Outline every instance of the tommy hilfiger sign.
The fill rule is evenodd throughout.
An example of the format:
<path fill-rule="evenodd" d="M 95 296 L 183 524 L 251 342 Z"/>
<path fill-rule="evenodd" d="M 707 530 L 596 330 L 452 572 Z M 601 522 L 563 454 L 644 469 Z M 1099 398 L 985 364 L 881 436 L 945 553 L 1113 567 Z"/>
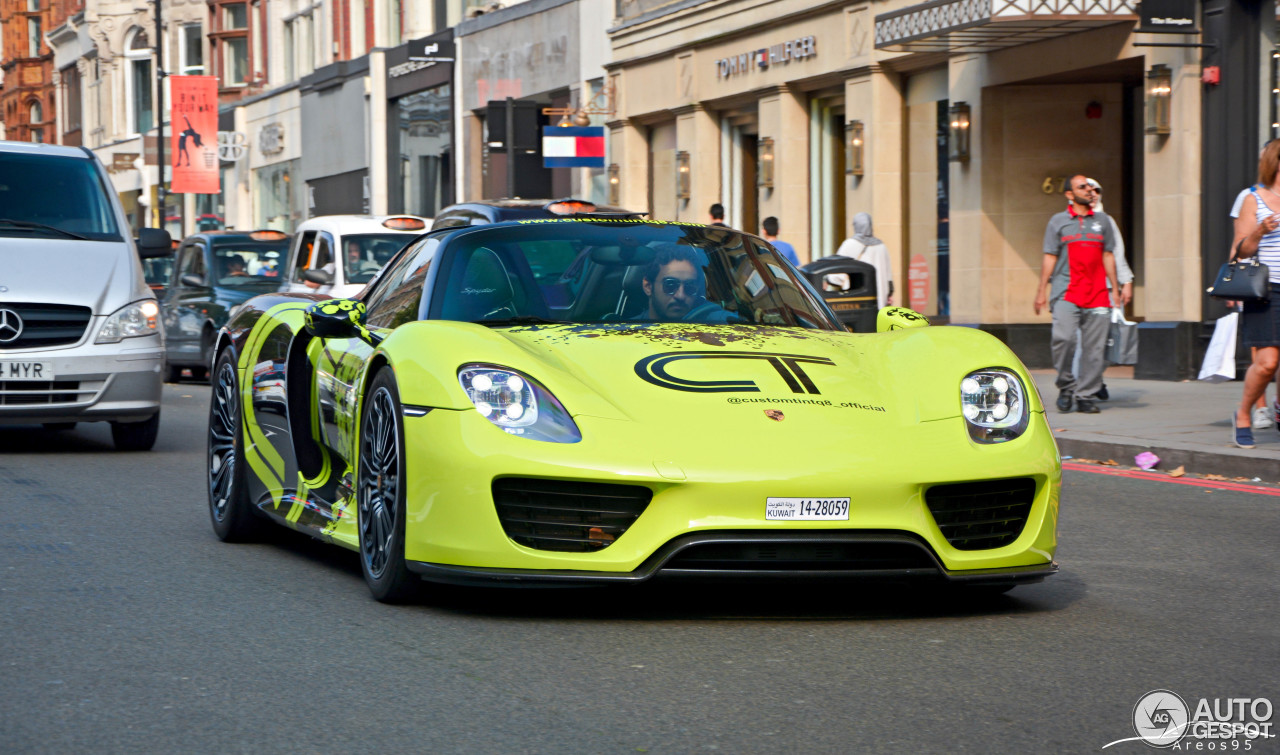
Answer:
<path fill-rule="evenodd" d="M 816 39 L 812 35 L 718 60 L 716 62 L 718 79 L 746 73 L 755 68 L 766 69 L 772 65 L 783 64 L 796 60 L 812 57 L 816 55 Z"/>

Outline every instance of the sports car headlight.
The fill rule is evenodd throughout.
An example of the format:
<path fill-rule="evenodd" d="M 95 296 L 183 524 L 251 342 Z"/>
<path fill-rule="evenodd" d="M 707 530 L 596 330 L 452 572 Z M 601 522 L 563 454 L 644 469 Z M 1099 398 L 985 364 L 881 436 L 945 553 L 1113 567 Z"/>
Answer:
<path fill-rule="evenodd" d="M 970 373 L 960 382 L 961 408 L 971 438 L 981 443 L 998 443 L 1019 437 L 1027 429 L 1029 418 L 1025 389 L 1018 377 L 1010 371 L 994 368 L 989 368 Z"/>
<path fill-rule="evenodd" d="M 473 364 L 461 367 L 458 376 L 461 386 L 480 414 L 507 433 L 531 439 L 551 442 L 572 443 L 581 441 L 581 434 L 569 414 L 555 397 L 545 388 L 529 377 L 508 369 L 491 365 Z"/>
<path fill-rule="evenodd" d="M 154 300 L 143 300 L 122 307 L 107 318 L 100 330 L 94 343 L 100 344 L 120 342 L 123 338 L 152 335 L 159 332 L 157 318 L 160 309 Z"/>

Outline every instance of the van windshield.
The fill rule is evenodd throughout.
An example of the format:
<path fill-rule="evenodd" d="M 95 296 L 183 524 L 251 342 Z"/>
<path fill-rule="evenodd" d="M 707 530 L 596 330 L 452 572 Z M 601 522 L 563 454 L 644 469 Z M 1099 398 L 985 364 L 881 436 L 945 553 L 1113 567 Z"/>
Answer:
<path fill-rule="evenodd" d="M 2 153 L 0 157 L 0 236 L 17 237 L 82 238 L 97 241 L 122 241 L 106 188 L 93 162 L 89 159 L 54 155 Z"/>

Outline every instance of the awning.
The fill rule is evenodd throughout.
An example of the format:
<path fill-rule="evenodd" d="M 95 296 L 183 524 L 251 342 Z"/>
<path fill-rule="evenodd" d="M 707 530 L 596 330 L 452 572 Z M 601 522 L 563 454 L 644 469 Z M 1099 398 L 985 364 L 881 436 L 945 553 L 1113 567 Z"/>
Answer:
<path fill-rule="evenodd" d="M 891 52 L 988 52 L 1125 21 L 1137 21 L 1136 0 L 934 0 L 875 16 L 875 48 Z"/>

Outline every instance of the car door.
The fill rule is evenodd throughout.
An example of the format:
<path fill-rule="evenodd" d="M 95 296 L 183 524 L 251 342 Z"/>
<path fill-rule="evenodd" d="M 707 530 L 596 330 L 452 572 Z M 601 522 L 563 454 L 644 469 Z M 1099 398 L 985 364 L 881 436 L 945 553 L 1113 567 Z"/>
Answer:
<path fill-rule="evenodd" d="M 171 284 L 165 295 L 162 316 L 166 333 L 166 351 L 170 362 L 182 364 L 199 362 L 203 357 L 200 340 L 204 324 L 210 292 L 205 242 L 201 239 L 188 240 L 180 247 Z"/>
<path fill-rule="evenodd" d="M 315 421 L 311 424 L 320 431 L 316 441 L 354 467 L 356 451 L 355 440 L 359 422 L 359 397 L 362 386 L 361 375 L 374 349 L 359 338 L 343 339 L 331 338 L 312 343 L 309 351 L 314 370 Z M 438 244 L 438 239 L 429 238 L 423 240 L 394 261 L 366 298 L 367 313 L 366 322 L 370 329 L 385 334 L 402 324 L 418 319 L 425 281 Z"/>

